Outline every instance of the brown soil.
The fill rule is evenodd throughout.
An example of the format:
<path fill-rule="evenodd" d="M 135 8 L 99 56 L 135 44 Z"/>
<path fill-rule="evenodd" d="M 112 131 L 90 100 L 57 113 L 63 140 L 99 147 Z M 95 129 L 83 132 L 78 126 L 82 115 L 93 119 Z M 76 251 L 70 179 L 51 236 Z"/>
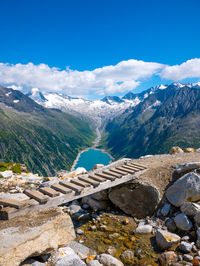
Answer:
<path fill-rule="evenodd" d="M 141 174 L 139 178 L 141 180 L 145 183 L 150 183 L 154 185 L 159 189 L 162 198 L 162 196 L 167 186 L 171 183 L 173 178 L 174 166 L 185 163 L 194 162 L 200 161 L 200 152 L 194 152 L 190 153 L 179 153 L 171 155 L 170 154 L 156 155 L 149 157 L 138 159 L 135 160 L 135 163 L 147 165 L 148 169 L 145 173 Z"/>

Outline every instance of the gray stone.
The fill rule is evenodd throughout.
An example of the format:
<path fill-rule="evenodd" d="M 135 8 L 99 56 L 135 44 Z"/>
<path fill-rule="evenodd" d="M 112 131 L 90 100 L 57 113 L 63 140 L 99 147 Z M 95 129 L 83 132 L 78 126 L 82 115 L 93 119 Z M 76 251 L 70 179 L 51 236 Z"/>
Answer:
<path fill-rule="evenodd" d="M 131 250 L 125 250 L 121 255 L 121 259 L 126 260 L 130 260 L 134 258 L 134 252 Z"/>
<path fill-rule="evenodd" d="M 113 188 L 109 194 L 109 197 L 111 201 L 123 211 L 127 214 L 131 215 L 137 218 L 143 218 L 147 216 L 151 216 L 154 212 L 160 200 L 159 192 L 155 186 L 148 184 L 143 184 L 137 183 L 139 184 L 132 184 L 124 185 L 120 187 Z"/>
<path fill-rule="evenodd" d="M 77 228 L 76 233 L 80 235 L 84 234 L 84 231 L 82 229 L 78 229 Z"/>
<path fill-rule="evenodd" d="M 180 208 L 182 212 L 189 216 L 195 216 L 198 211 L 200 211 L 200 205 L 196 203 L 188 202 L 184 202 L 181 206 L 181 208 Z"/>
<path fill-rule="evenodd" d="M 194 173 L 190 173 L 186 174 L 180 178 L 172 185 L 168 188 L 166 192 L 166 196 L 170 203 L 174 205 L 175 206 L 180 207 L 184 202 L 188 201 L 192 201 L 196 202 L 196 201 L 200 200 L 200 177 L 198 174 Z"/>
<path fill-rule="evenodd" d="M 86 266 L 86 265 L 72 249 L 68 247 L 63 247 L 65 248 L 59 248 L 58 251 L 54 252 L 49 260 L 49 261 L 52 265 L 59 266 Z"/>
<path fill-rule="evenodd" d="M 103 264 L 103 265 L 110 266 L 123 266 L 124 264 L 120 261 L 112 256 L 108 254 L 102 254 L 98 256 L 98 258 L 99 262 Z"/>
<path fill-rule="evenodd" d="M 7 178 L 8 178 L 12 177 L 13 173 L 12 171 L 8 170 L 7 170 L 3 172 L 0 172 L 0 177 Z"/>
<path fill-rule="evenodd" d="M 83 198 L 82 201 L 83 204 L 88 204 L 92 209 L 96 211 L 99 210 L 106 210 L 108 206 L 108 202 L 106 201 L 100 200 L 96 200 L 91 197 L 91 196 L 87 196 Z"/>
<path fill-rule="evenodd" d="M 80 206 L 78 205 L 73 204 L 69 206 L 70 210 L 70 215 L 72 215 L 81 211 L 82 210 Z"/>
<path fill-rule="evenodd" d="M 161 211 L 160 211 L 163 216 L 167 216 L 170 210 L 171 205 L 167 203 L 162 207 Z"/>
<path fill-rule="evenodd" d="M 188 163 L 179 165 L 176 166 L 176 172 L 179 173 L 184 173 L 188 171 L 192 171 L 196 169 L 200 168 L 200 162 L 192 162 Z"/>
<path fill-rule="evenodd" d="M 108 200 L 108 194 L 107 190 L 103 190 L 103 191 L 98 192 L 91 195 L 92 198 L 99 201 L 100 200 Z"/>
<path fill-rule="evenodd" d="M 162 230 L 158 230 L 156 234 L 156 242 L 158 246 L 161 250 L 165 250 L 172 247 L 180 241 L 180 237 L 178 235 L 171 233 L 167 231 Z"/>
<path fill-rule="evenodd" d="M 183 260 L 187 261 L 188 262 L 192 261 L 193 260 L 193 256 L 192 256 L 188 254 L 184 254 L 183 256 Z"/>
<path fill-rule="evenodd" d="M 148 224 L 146 225 L 142 225 L 138 224 L 140 225 L 136 228 L 135 233 L 143 234 L 147 234 L 152 232 L 152 226 Z"/>
<path fill-rule="evenodd" d="M 103 266 L 103 264 L 102 264 L 97 260 L 90 260 L 87 264 L 87 266 Z"/>
<path fill-rule="evenodd" d="M 83 204 L 82 207 L 84 209 L 89 209 L 91 207 L 87 204 Z"/>
<path fill-rule="evenodd" d="M 174 220 L 175 219 L 168 219 L 166 222 L 166 224 L 168 231 L 172 232 L 172 233 L 176 231 L 176 227 L 177 228 L 175 223 Z"/>
<path fill-rule="evenodd" d="M 96 252 L 93 250 L 92 250 L 89 248 L 75 241 L 73 241 L 67 246 L 69 247 L 83 260 L 87 258 L 88 256 L 92 255 L 96 255 Z"/>
<path fill-rule="evenodd" d="M 174 220 L 176 224 L 177 228 L 183 231 L 189 231 L 192 227 L 193 226 L 191 221 L 189 219 L 184 213 L 181 213 L 177 215 L 174 219 Z"/>
<path fill-rule="evenodd" d="M 192 244 L 188 243 L 184 241 L 181 241 L 180 246 L 179 244 L 179 249 L 183 252 L 187 253 L 191 252 L 192 248 Z"/>
<path fill-rule="evenodd" d="M 200 248 L 200 227 L 198 227 L 196 233 L 197 237 L 197 241 L 196 244 L 197 248 Z M 199 253 L 199 255 L 200 255 L 200 254 Z"/>
<path fill-rule="evenodd" d="M 197 227 L 200 227 L 200 210 L 199 213 L 198 211 L 194 217 L 195 222 Z"/>
<path fill-rule="evenodd" d="M 58 248 L 61 245 L 66 245 L 73 240 L 74 240 L 75 236 L 74 228 L 70 217 L 68 214 L 64 214 L 59 208 L 50 208 L 40 211 L 31 213 L 25 216 L 15 218 L 14 224 L 12 220 L 6 221 L 1 221 L 0 240 L 0 265 L 9 266 L 17 266 L 23 261 L 27 258 L 31 256 L 38 256 L 42 253 L 47 253 Z"/>

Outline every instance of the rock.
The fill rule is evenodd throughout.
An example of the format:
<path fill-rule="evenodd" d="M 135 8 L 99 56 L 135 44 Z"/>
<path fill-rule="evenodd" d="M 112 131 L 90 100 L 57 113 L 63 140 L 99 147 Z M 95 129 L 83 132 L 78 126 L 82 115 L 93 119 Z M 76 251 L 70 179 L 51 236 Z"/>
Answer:
<path fill-rule="evenodd" d="M 156 241 L 157 245 L 161 250 L 165 250 L 172 247 L 180 241 L 180 237 L 177 235 L 164 230 L 158 230 L 156 234 Z"/>
<path fill-rule="evenodd" d="M 199 259 L 195 257 L 195 259 L 194 257 L 192 261 L 191 261 L 193 266 L 199 266 L 200 262 L 200 260 Z"/>
<path fill-rule="evenodd" d="M 166 222 L 166 224 L 168 231 L 172 232 L 172 233 L 176 231 L 176 227 L 177 228 L 175 223 L 174 220 L 175 219 L 168 219 Z"/>
<path fill-rule="evenodd" d="M 171 205 L 167 203 L 162 207 L 161 212 L 162 216 L 167 216 L 170 210 Z"/>
<path fill-rule="evenodd" d="M 81 244 L 75 241 L 72 241 L 72 243 L 71 241 L 69 245 L 68 243 L 68 247 L 69 247 L 83 260 L 87 258 L 88 256 L 92 255 L 96 255 L 96 252 Z"/>
<path fill-rule="evenodd" d="M 192 171 L 196 169 L 200 168 L 200 162 L 189 162 L 189 163 L 177 165 L 176 168 L 176 172 L 179 173 L 183 173 L 188 171 Z"/>
<path fill-rule="evenodd" d="M 181 208 L 180 208 L 182 212 L 189 216 L 195 216 L 197 212 L 200 212 L 200 205 L 196 203 L 190 202 L 184 202 L 181 206 Z"/>
<path fill-rule="evenodd" d="M 131 250 L 125 250 L 121 255 L 121 259 L 124 260 L 130 260 L 134 258 L 134 252 Z"/>
<path fill-rule="evenodd" d="M 75 238 L 75 234 L 72 222 L 70 217 L 68 214 L 64 214 L 59 208 L 50 208 L 40 211 L 31 213 L 23 217 L 22 216 L 8 221 L 1 221 L 0 238 L 0 265 L 9 266 L 16 266 L 18 265 L 27 258 L 33 256 L 38 256 L 42 253 L 47 253 L 57 248 L 61 245 L 66 245 L 70 242 Z"/>
<path fill-rule="evenodd" d="M 82 208 L 87 210 L 88 209 L 91 207 L 87 204 L 83 204 L 82 207 Z"/>
<path fill-rule="evenodd" d="M 180 147 L 176 146 L 175 146 L 173 147 L 172 147 L 169 153 L 172 154 L 179 153 L 183 153 L 183 151 Z"/>
<path fill-rule="evenodd" d="M 99 210 L 103 210 L 107 209 L 108 203 L 107 201 L 98 201 L 92 198 L 91 196 L 87 196 L 87 197 L 82 198 L 82 203 L 84 204 L 88 204 L 92 209 L 96 211 Z"/>
<path fill-rule="evenodd" d="M 192 248 L 192 244 L 188 243 L 184 241 L 181 241 L 180 246 L 179 244 L 179 248 L 182 252 L 187 253 L 191 252 Z"/>
<path fill-rule="evenodd" d="M 46 264 L 44 263 L 42 263 L 33 259 L 29 259 L 25 260 L 22 264 L 19 265 L 22 266 L 31 266 L 29 265 L 34 266 L 46 266 Z"/>
<path fill-rule="evenodd" d="M 173 251 L 169 251 L 162 253 L 159 257 L 159 259 L 158 257 L 160 263 L 162 266 L 171 265 L 172 263 L 177 261 L 178 259 L 178 258 L 177 254 Z"/>
<path fill-rule="evenodd" d="M 90 260 L 87 264 L 87 266 L 103 266 L 103 264 L 102 264 L 97 260 Z"/>
<path fill-rule="evenodd" d="M 200 227 L 198 228 L 197 229 L 196 233 L 197 237 L 197 241 L 196 244 L 197 248 L 200 248 Z"/>
<path fill-rule="evenodd" d="M 135 233 L 143 234 L 147 234 L 152 232 L 152 226 L 147 224 L 148 225 L 142 225 L 138 224 L 140 225 L 136 228 Z"/>
<path fill-rule="evenodd" d="M 190 238 L 187 234 L 185 237 L 184 235 L 181 239 L 181 241 L 187 241 L 185 242 L 189 241 L 189 237 Z"/>
<path fill-rule="evenodd" d="M 78 235 L 83 235 L 84 233 L 85 232 L 81 229 L 77 229 L 76 232 Z"/>
<path fill-rule="evenodd" d="M 184 254 L 183 256 L 183 260 L 187 261 L 188 262 L 192 261 L 193 260 L 193 256 L 192 256 L 188 254 Z"/>
<path fill-rule="evenodd" d="M 103 165 L 105 164 L 95 164 L 92 169 L 93 170 L 99 169 L 105 166 Z"/>
<path fill-rule="evenodd" d="M 117 252 L 117 250 L 113 247 L 112 246 L 107 249 L 107 253 L 111 255 L 111 256 L 115 256 L 115 255 Z M 110 237 L 109 236 L 109 238 L 110 238 Z"/>
<path fill-rule="evenodd" d="M 51 265 L 60 266 L 86 266 L 86 265 L 73 250 L 69 247 L 65 247 L 63 248 L 59 248 L 58 251 L 54 252 L 50 258 L 49 261 L 51 264 Z"/>
<path fill-rule="evenodd" d="M 187 153 L 195 152 L 195 150 L 196 149 L 192 148 L 189 147 L 185 149 L 184 152 Z"/>
<path fill-rule="evenodd" d="M 143 218 L 147 216 L 151 216 L 155 210 L 160 199 L 159 195 L 159 191 L 152 185 L 148 184 L 127 184 L 129 185 L 124 185 L 120 187 L 113 188 L 109 194 L 109 197 L 111 201 L 123 211 L 127 214 L 131 215 L 137 218 Z"/>
<path fill-rule="evenodd" d="M 170 203 L 171 203 L 177 207 L 180 207 L 184 202 L 189 201 L 195 201 L 193 202 L 200 200 L 200 176 L 194 172 L 186 174 L 180 178 L 172 185 L 168 188 L 166 192 L 166 196 Z"/>
<path fill-rule="evenodd" d="M 102 190 L 104 191 L 101 191 L 91 195 L 92 198 L 99 201 L 100 199 L 100 201 L 103 200 L 108 200 L 108 194 L 107 190 Z"/>
<path fill-rule="evenodd" d="M 0 177 L 4 178 L 8 178 L 12 177 L 13 173 L 11 170 L 7 170 L 3 172 L 0 172 Z"/>
<path fill-rule="evenodd" d="M 103 264 L 103 265 L 110 266 L 123 266 L 124 264 L 120 261 L 112 256 L 107 254 L 102 254 L 98 256 L 98 258 L 99 262 Z"/>
<path fill-rule="evenodd" d="M 193 225 L 189 218 L 183 213 L 181 213 L 177 215 L 174 219 L 176 225 L 178 229 L 182 230 L 183 231 L 189 231 L 192 227 Z"/>
<path fill-rule="evenodd" d="M 70 207 L 70 215 L 72 215 L 76 213 L 81 211 L 82 210 L 80 206 L 78 205 L 73 204 L 71 205 L 70 205 L 69 209 Z"/>
<path fill-rule="evenodd" d="M 198 211 L 194 217 L 195 222 L 197 227 L 200 227 L 200 211 Z"/>

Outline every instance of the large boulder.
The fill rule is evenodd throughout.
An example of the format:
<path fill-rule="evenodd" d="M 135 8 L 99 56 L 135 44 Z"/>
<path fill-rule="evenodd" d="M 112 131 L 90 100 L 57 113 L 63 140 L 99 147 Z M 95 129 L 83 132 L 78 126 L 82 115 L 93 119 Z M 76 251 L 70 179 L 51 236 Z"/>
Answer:
<path fill-rule="evenodd" d="M 62 212 L 60 208 L 50 208 L 48 209 L 31 213 L 28 215 L 15 218 L 8 221 L 1 221 L 0 226 L 0 265 L 9 266 L 17 266 L 23 261 L 27 258 L 33 256 L 37 256 L 43 253 L 48 253 L 56 249 L 60 246 L 66 245 L 72 241 L 75 237 L 75 233 L 71 219 L 69 215 Z"/>
<path fill-rule="evenodd" d="M 103 210 L 107 209 L 108 205 L 108 201 L 102 200 L 96 200 L 93 198 L 91 197 L 93 196 L 87 196 L 83 198 L 82 199 L 82 204 L 88 204 L 92 209 L 96 211 L 99 210 Z"/>
<path fill-rule="evenodd" d="M 179 173 L 184 173 L 190 171 L 192 171 L 196 169 L 200 168 L 200 162 L 189 162 L 189 163 L 177 165 L 176 168 L 176 172 Z"/>
<path fill-rule="evenodd" d="M 179 179 L 172 185 L 168 188 L 166 192 L 166 196 L 170 203 L 171 203 L 175 206 L 180 207 L 183 203 L 187 201 L 191 202 L 195 202 L 199 200 L 200 200 L 200 176 L 197 174 L 193 172 L 186 174 Z"/>
<path fill-rule="evenodd" d="M 178 229 L 182 230 L 183 231 L 189 231 L 192 227 L 193 225 L 189 218 L 183 213 L 181 213 L 177 215 L 174 219 L 176 225 Z"/>
<path fill-rule="evenodd" d="M 113 188 L 109 194 L 109 197 L 111 201 L 123 211 L 127 214 L 131 215 L 140 219 L 153 214 L 159 202 L 160 198 L 159 192 L 155 186 L 148 184 L 143 184 L 137 183 L 139 184 L 127 184 L 120 187 Z"/>
<path fill-rule="evenodd" d="M 184 202 L 181 206 L 181 208 L 180 208 L 182 212 L 189 216 L 194 216 L 198 213 L 196 212 L 200 212 L 200 205 L 196 203 L 190 202 Z"/>

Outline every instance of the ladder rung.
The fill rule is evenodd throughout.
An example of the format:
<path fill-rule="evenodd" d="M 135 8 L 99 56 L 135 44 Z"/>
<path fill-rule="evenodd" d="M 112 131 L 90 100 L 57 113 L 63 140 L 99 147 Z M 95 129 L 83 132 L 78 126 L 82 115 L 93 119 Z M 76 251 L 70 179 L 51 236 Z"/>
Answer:
<path fill-rule="evenodd" d="M 126 169 L 123 167 L 117 167 L 118 170 L 124 171 L 130 174 L 133 174 L 135 172 L 132 168 L 132 170 L 128 169 Z"/>
<path fill-rule="evenodd" d="M 94 180 L 102 183 L 103 182 L 108 181 L 106 179 L 96 175 L 93 175 L 89 176 L 89 177 Z"/>
<path fill-rule="evenodd" d="M 54 189 L 55 189 L 55 190 L 60 192 L 64 194 L 68 194 L 73 192 L 73 191 L 59 184 L 54 184 L 50 187 Z"/>
<path fill-rule="evenodd" d="M 110 172 L 109 170 L 105 170 L 104 172 L 103 170 L 103 173 L 113 176 L 117 178 L 121 178 L 123 176 L 120 174 L 118 174 L 114 172 Z"/>
<path fill-rule="evenodd" d="M 42 187 L 38 189 L 40 190 L 39 191 L 46 195 L 50 196 L 51 197 L 56 197 L 60 195 L 61 194 L 57 191 L 49 187 Z"/>
<path fill-rule="evenodd" d="M 102 173 L 94 173 L 97 175 L 106 179 L 113 181 L 117 178 L 108 174 Z"/>
<path fill-rule="evenodd" d="M 1 198 L 0 201 L 0 205 L 2 205 L 6 207 L 13 207 L 19 209 L 25 207 L 26 203 L 21 202 L 17 200 L 6 198 Z"/>
<path fill-rule="evenodd" d="M 99 186 L 100 182 L 95 181 L 92 179 L 88 177 L 79 177 L 79 179 L 92 185 L 95 187 Z"/>
<path fill-rule="evenodd" d="M 75 184 L 65 181 L 60 181 L 59 183 L 64 186 L 70 189 L 74 190 L 74 191 L 79 193 L 83 191 L 84 188 Z"/>
<path fill-rule="evenodd" d="M 76 178 L 72 178 L 74 179 L 71 179 L 71 182 L 77 185 L 84 187 L 84 188 L 92 186 L 88 183 L 83 181 Z"/>
<path fill-rule="evenodd" d="M 41 204 L 44 204 L 48 201 L 49 197 L 36 190 L 25 190 L 24 193 L 31 198 L 35 199 L 37 201 Z"/>

